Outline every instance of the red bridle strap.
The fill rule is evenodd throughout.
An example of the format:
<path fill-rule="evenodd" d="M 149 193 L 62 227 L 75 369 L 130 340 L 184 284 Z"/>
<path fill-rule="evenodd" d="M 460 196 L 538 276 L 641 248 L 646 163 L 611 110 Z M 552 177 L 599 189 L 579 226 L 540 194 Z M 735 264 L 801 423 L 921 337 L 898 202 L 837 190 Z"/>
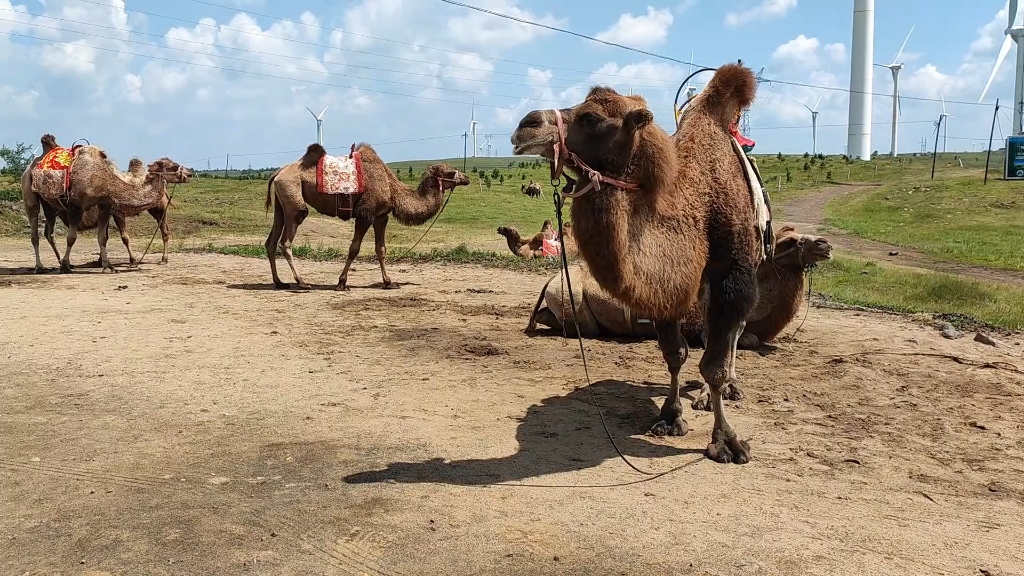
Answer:
<path fill-rule="evenodd" d="M 639 184 L 627 182 L 606 176 L 591 168 L 576 155 L 568 150 L 565 142 L 567 130 L 559 110 L 554 108 L 558 138 L 553 147 L 554 159 L 551 165 L 551 179 L 553 183 L 557 182 L 564 170 L 565 166 L 569 166 L 579 171 L 581 176 L 585 177 L 590 181 L 582 188 L 573 192 L 561 191 L 563 197 L 576 198 L 594 190 L 601 190 L 601 183 L 606 183 L 614 187 L 629 190 L 639 189 Z"/>

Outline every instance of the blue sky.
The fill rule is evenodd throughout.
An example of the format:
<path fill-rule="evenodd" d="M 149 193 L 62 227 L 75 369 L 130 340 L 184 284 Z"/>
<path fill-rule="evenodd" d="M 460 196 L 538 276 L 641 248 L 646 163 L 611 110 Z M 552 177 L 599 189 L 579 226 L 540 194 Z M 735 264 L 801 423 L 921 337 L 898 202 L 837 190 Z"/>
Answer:
<path fill-rule="evenodd" d="M 315 122 L 304 107 L 329 108 L 324 125 L 324 143 L 332 153 L 344 153 L 354 141 L 370 141 L 387 160 L 460 156 L 474 99 L 480 135 L 493 134 L 491 154 L 509 155 L 508 134 L 527 110 L 575 104 L 595 82 L 644 94 L 661 125 L 672 126 L 672 98 L 688 67 L 431 0 L 175 0 L 0 0 L 0 143 L 37 142 L 41 133 L 52 132 L 65 146 L 80 137 L 106 148 L 123 167 L 133 155 L 148 161 L 162 155 L 200 167 L 223 167 L 227 153 L 234 168 L 276 166 L 293 160 L 315 137 Z M 758 153 L 806 152 L 811 146 L 810 115 L 801 103 L 812 105 L 820 98 L 818 151 L 842 154 L 846 137 L 853 0 L 666 0 L 662 2 L 620 2 L 512 0 L 465 0 L 472 4 L 677 58 L 714 66 L 740 58 L 778 83 L 762 86 L 750 116 Z M 999 0 L 888 0 L 876 4 L 875 63 L 890 63 L 912 25 L 917 25 L 903 54 L 902 95 L 946 100 L 950 115 L 947 145 L 950 150 L 980 149 L 988 133 L 993 108 L 955 103 L 977 101 L 1004 36 L 1007 3 Z M 903 99 L 899 152 L 917 152 L 942 109 L 939 102 Z M 873 150 L 889 151 L 890 97 L 874 97 Z M 1014 56 L 1010 54 L 986 100 L 1011 100 Z M 873 92 L 891 94 L 891 73 L 877 67 Z M 1000 117 L 1003 133 L 1010 129 L 1009 114 Z"/>

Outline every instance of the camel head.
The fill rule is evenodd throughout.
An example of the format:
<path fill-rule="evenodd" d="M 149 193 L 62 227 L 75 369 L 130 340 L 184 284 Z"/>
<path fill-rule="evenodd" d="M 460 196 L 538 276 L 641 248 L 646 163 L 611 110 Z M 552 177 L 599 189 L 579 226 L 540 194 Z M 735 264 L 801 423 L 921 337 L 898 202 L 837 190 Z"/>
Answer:
<path fill-rule="evenodd" d="M 47 153 L 53 149 L 59 147 L 55 138 L 52 134 L 45 134 L 41 137 L 40 142 L 42 147 L 42 151 L 44 154 Z"/>
<path fill-rule="evenodd" d="M 182 166 L 168 158 L 164 157 L 148 165 L 146 181 L 150 181 L 161 177 L 169 183 L 187 183 L 192 175 L 191 170 L 186 167 Z M 131 164 L 128 169 L 131 171 Z"/>
<path fill-rule="evenodd" d="M 803 267 L 810 266 L 832 258 L 832 246 L 824 237 L 797 233 L 793 226 L 783 226 L 776 235 L 774 254 L 774 261 L 781 266 Z"/>
<path fill-rule="evenodd" d="M 446 163 L 439 163 L 430 166 L 425 172 L 421 180 L 421 187 L 432 189 L 433 184 L 440 183 L 439 193 L 445 190 L 452 190 L 459 186 L 469 185 L 470 181 L 469 177 Z"/>
<path fill-rule="evenodd" d="M 629 154 L 615 154 L 613 149 L 631 145 L 637 132 L 653 124 L 653 114 L 647 107 L 645 99 L 639 95 L 621 95 L 610 87 L 594 86 L 584 101 L 576 106 L 558 111 L 562 118 L 566 148 L 594 169 L 620 172 L 629 160 Z M 511 138 L 514 155 L 539 155 L 553 161 L 555 145 L 559 142 L 558 120 L 554 110 L 534 110 L 523 117 Z"/>

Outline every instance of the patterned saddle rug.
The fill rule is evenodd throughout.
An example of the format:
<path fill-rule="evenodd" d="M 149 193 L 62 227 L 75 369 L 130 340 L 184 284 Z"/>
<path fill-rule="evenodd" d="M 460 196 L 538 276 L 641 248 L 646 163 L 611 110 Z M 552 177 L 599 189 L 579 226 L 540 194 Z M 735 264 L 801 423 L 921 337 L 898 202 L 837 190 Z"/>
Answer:
<path fill-rule="evenodd" d="M 45 198 L 56 199 L 68 196 L 70 185 L 71 168 L 75 154 L 80 146 L 75 146 L 70 149 L 59 147 L 55 147 L 43 156 L 32 171 L 32 178 L 31 189 Z"/>
<path fill-rule="evenodd" d="M 362 194 L 365 190 L 361 156 L 359 152 L 354 150 L 354 144 L 353 149 L 348 156 L 335 156 L 325 155 L 320 158 L 317 167 L 317 191 L 322 194 L 335 195 L 347 195 Z"/>

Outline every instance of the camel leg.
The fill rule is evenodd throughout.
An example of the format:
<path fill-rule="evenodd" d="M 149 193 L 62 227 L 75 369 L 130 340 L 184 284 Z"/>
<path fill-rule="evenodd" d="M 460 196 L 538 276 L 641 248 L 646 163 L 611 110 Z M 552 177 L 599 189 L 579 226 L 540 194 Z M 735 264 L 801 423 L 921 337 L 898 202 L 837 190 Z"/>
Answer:
<path fill-rule="evenodd" d="M 710 398 L 714 419 L 714 426 L 711 440 L 705 452 L 706 457 L 716 462 L 744 464 L 750 460 L 749 444 L 738 436 L 726 419 L 724 397 L 734 375 L 733 363 L 738 340 L 746 325 L 746 319 L 752 310 L 757 298 L 756 275 L 754 270 L 737 265 L 714 275 L 710 283 L 708 298 L 708 313 L 705 317 L 708 335 L 705 352 L 700 363 L 700 371 L 710 390 Z"/>
<path fill-rule="evenodd" d="M 45 218 L 44 231 L 44 236 L 48 242 L 52 249 L 58 262 L 61 260 L 61 256 L 55 242 L 54 235 L 55 225 L 57 217 L 54 209 L 48 204 L 43 204 L 43 210 Z"/>
<path fill-rule="evenodd" d="M 372 221 L 357 217 L 355 223 L 355 231 L 346 262 L 342 272 L 339 277 L 339 281 L 336 290 L 341 291 L 349 290 L 347 283 L 347 279 L 351 265 L 360 252 L 362 240 L 369 229 L 371 225 Z"/>
<path fill-rule="evenodd" d="M 282 253 L 288 264 L 298 287 L 304 289 L 309 289 L 312 287 L 302 279 L 295 266 L 293 261 L 292 250 L 292 244 L 296 235 L 298 227 L 304 220 L 308 214 L 308 209 L 304 208 L 291 219 L 285 219 L 284 227 L 280 241 Z"/>
<path fill-rule="evenodd" d="M 78 228 L 81 222 L 82 215 L 82 211 L 76 207 L 71 206 L 68 210 L 68 231 L 66 241 L 66 250 L 60 264 L 60 273 L 71 273 L 70 255 L 72 248 L 76 241 Z"/>
<path fill-rule="evenodd" d="M 169 224 L 166 215 L 166 208 L 156 207 L 148 210 L 149 214 L 155 219 L 159 226 L 163 245 L 162 250 L 162 256 L 158 264 L 162 265 L 168 263 L 168 248 L 170 237 Z"/>
<path fill-rule="evenodd" d="M 670 388 L 669 393 L 661 409 L 659 420 L 651 427 L 650 432 L 657 436 L 684 436 L 688 431 L 688 424 L 682 417 L 683 410 L 680 395 L 679 373 L 688 355 L 687 345 L 681 334 L 680 324 L 676 321 L 659 321 L 654 324 L 658 339 L 658 343 L 670 373 Z"/>
<path fill-rule="evenodd" d="M 759 339 L 752 333 L 744 331 L 738 342 L 738 348 L 746 350 L 757 350 L 760 346 Z"/>
<path fill-rule="evenodd" d="M 120 235 L 122 242 L 126 248 L 129 256 L 129 266 L 133 267 L 138 264 L 131 251 L 130 244 L 130 239 L 126 227 L 126 222 L 124 216 L 114 212 L 111 215 L 115 225 Z"/>
<path fill-rule="evenodd" d="M 109 225 L 111 214 L 111 209 L 105 206 L 101 206 L 99 212 L 97 233 L 97 237 L 99 246 L 99 258 L 101 271 L 106 272 L 117 272 L 110 263 L 108 258 L 107 249 L 107 244 L 109 237 Z"/>
<path fill-rule="evenodd" d="M 30 206 L 26 204 L 26 210 L 29 221 L 31 238 L 31 242 L 35 255 L 35 274 L 43 273 L 45 270 L 42 264 L 39 251 L 39 232 L 38 228 L 39 212 L 40 209 L 38 204 Z"/>
<path fill-rule="evenodd" d="M 376 218 L 373 223 L 375 246 L 375 251 L 381 270 L 383 285 L 383 289 L 398 289 L 399 285 L 393 284 L 385 268 L 386 247 L 385 244 L 385 232 L 389 216 L 385 214 Z"/>
<path fill-rule="evenodd" d="M 281 281 L 279 277 L 276 262 L 277 247 L 283 233 L 285 216 L 283 209 L 279 203 L 275 202 L 274 211 L 274 220 L 272 229 L 265 243 L 265 248 L 269 260 L 274 286 L 279 289 L 287 289 L 289 285 Z"/>

